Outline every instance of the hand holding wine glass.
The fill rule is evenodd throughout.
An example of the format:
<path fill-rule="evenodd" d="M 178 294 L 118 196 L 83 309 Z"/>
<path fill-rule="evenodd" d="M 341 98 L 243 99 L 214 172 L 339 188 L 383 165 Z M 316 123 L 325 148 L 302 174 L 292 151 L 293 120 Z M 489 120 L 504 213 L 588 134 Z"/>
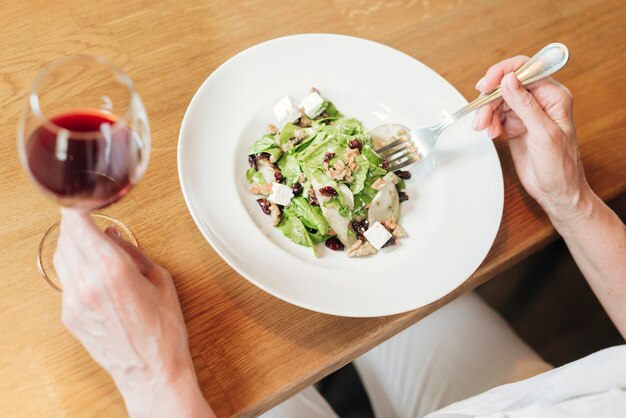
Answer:
<path fill-rule="evenodd" d="M 62 319 L 65 326 L 82 344 L 97 363 L 110 373 L 124 399 L 130 417 L 215 417 L 199 388 L 188 344 L 187 331 L 174 284 L 168 271 L 153 261 L 139 249 L 123 239 L 114 226 L 101 231 L 86 213 L 73 209 L 63 209 L 60 236 L 54 262 L 63 286 L 63 304 Z"/>
<path fill-rule="evenodd" d="M 106 207 L 123 197 L 139 180 L 147 167 L 150 151 L 150 133 L 147 114 L 129 76 L 103 58 L 84 56 L 70 56 L 52 63 L 45 67 L 36 79 L 30 92 L 18 132 L 18 148 L 23 165 L 33 181 L 46 195 L 66 207 L 71 207 L 89 211 Z M 39 249 L 38 263 L 40 272 L 53 287 L 59 288 L 59 283 L 51 267 L 52 255 L 58 230 L 58 221 L 45 234 Z M 94 220 L 116 225 L 135 244 L 134 236 L 121 222 L 101 214 L 95 214 Z"/>

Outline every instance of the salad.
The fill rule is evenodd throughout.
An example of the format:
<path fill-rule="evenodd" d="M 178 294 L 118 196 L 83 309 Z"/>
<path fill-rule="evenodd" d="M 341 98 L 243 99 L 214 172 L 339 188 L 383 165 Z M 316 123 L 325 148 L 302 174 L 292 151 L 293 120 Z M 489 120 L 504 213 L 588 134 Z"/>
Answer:
<path fill-rule="evenodd" d="M 382 248 L 396 244 L 399 239 L 407 237 L 407 233 L 399 223 L 400 203 L 408 199 L 405 191 L 405 181 L 412 175 L 407 171 L 388 172 L 389 163 L 374 152 L 371 138 L 364 126 L 357 119 L 346 117 L 314 88 L 296 107 L 287 95 L 272 108 L 278 123 L 269 125 L 266 133 L 253 144 L 247 156 L 250 167 L 246 173 L 249 191 L 258 197 L 257 201 L 262 211 L 271 217 L 273 225 L 294 243 L 315 249 L 317 244 L 323 243 L 332 250 L 341 251 L 346 249 L 349 257 L 373 256 Z"/>

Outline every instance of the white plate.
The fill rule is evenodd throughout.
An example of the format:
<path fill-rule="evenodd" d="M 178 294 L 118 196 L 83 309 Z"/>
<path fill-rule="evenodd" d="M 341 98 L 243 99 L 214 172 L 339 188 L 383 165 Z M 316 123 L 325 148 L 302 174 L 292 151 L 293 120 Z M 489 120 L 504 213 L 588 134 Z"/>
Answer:
<path fill-rule="evenodd" d="M 358 118 L 369 128 L 384 122 L 397 122 L 409 127 L 432 125 L 467 102 L 460 93 L 438 74 L 411 57 L 384 45 L 353 37 L 323 34 L 308 34 L 284 37 L 259 44 L 236 55 L 221 66 L 202 84 L 189 105 L 182 124 L 178 147 L 178 168 L 182 190 L 191 215 L 205 238 L 230 266 L 260 288 L 284 300 L 302 307 L 329 314 L 362 317 L 390 315 L 418 308 L 443 296 L 457 287 L 473 273 L 483 260 L 492 244 L 499 226 L 503 207 L 503 183 L 500 163 L 492 142 L 486 135 L 472 132 L 469 117 L 448 129 L 441 138 L 432 157 L 412 169 L 413 178 L 407 182 L 408 201 L 402 204 L 401 223 L 411 236 L 369 258 L 353 259 L 320 246 L 320 257 L 315 259 L 311 249 L 295 245 L 271 225 L 271 219 L 262 213 L 246 185 L 247 150 L 273 120 L 272 106 L 285 94 L 299 101 L 314 85 L 346 115 Z"/>

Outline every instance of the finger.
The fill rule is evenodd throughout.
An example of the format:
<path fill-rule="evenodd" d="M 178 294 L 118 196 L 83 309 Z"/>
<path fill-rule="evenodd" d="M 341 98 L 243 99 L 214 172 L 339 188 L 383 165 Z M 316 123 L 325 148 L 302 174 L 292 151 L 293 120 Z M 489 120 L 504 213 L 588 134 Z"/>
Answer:
<path fill-rule="evenodd" d="M 522 121 L 531 136 L 538 138 L 546 137 L 546 131 L 551 131 L 556 125 L 548 116 L 531 93 L 520 83 L 514 73 L 510 73 L 503 78 L 501 85 L 503 98 L 510 107 L 518 116 Z"/>
<path fill-rule="evenodd" d="M 493 139 L 499 136 L 503 131 L 502 122 L 501 124 L 502 116 L 499 108 L 496 112 L 494 112 L 488 128 L 487 127 L 488 136 Z"/>
<path fill-rule="evenodd" d="M 64 293 L 72 294 L 77 287 L 79 278 L 75 273 L 73 263 L 67 263 L 67 255 L 68 251 L 67 247 L 62 238 L 64 237 L 59 237 L 53 259 L 54 270 Z"/>
<path fill-rule="evenodd" d="M 155 263 L 142 251 L 137 247 L 131 243 L 123 239 L 118 229 L 114 226 L 110 226 L 105 230 L 105 234 L 109 237 L 124 251 L 128 254 L 140 272 L 147 277 L 155 267 Z"/>
<path fill-rule="evenodd" d="M 93 220 L 89 212 L 78 209 L 70 208 L 61 208 L 62 219 L 61 222 L 61 233 L 73 247 L 76 252 L 80 253 L 81 257 L 90 260 L 95 260 L 99 259 L 104 255 L 108 256 L 116 250 Z"/>
<path fill-rule="evenodd" d="M 572 95 L 568 88 L 548 76 L 544 79 L 527 86 L 527 88 L 534 96 L 542 98 L 541 104 L 545 111 L 550 117 L 563 131 L 573 135 L 575 130 L 573 119 L 573 100 Z"/>
<path fill-rule="evenodd" d="M 499 86 L 502 79 L 505 75 L 516 70 L 522 66 L 530 58 L 520 55 L 502 61 L 494 65 L 488 69 L 484 77 L 479 82 L 476 87 L 480 91 L 484 93 L 492 91 Z"/>
<path fill-rule="evenodd" d="M 498 99 L 482 107 L 476 111 L 473 128 L 480 131 L 486 129 L 489 125 L 494 113 L 500 108 L 503 103 L 503 99 Z"/>
<path fill-rule="evenodd" d="M 546 87 L 550 87 L 553 88 L 554 86 L 563 87 L 565 87 L 564 86 L 552 78 L 550 77 L 546 77 L 546 78 L 539 80 L 525 86 L 527 90 L 533 93 L 538 90 L 542 89 L 546 89 Z"/>
<path fill-rule="evenodd" d="M 79 286 L 101 286 L 105 284 L 117 283 L 120 277 L 136 278 L 133 280 L 126 280 L 124 285 L 128 285 L 132 282 L 137 281 L 138 276 L 135 264 L 128 254 L 122 249 L 96 225 L 88 212 L 72 209 L 62 208 L 62 215 L 60 240 L 64 241 L 63 256 L 68 264 L 72 266 L 72 276 Z"/>

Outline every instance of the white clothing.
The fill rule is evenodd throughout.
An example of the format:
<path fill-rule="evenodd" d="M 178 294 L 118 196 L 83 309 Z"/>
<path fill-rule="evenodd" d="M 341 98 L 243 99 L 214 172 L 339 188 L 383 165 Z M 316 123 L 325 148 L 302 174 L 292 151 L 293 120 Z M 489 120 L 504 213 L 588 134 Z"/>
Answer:
<path fill-rule="evenodd" d="M 561 367 L 522 381 L 497 387 L 479 395 L 453 404 L 427 416 L 427 418 L 463 418 L 482 417 L 486 418 L 533 417 L 583 417 L 622 418 L 626 416 L 626 393 L 621 389 L 626 389 L 626 344 L 603 350 Z"/>
<path fill-rule="evenodd" d="M 338 418 L 336 414 L 318 391 L 312 386 L 310 386 L 261 416 L 264 418 Z"/>
<path fill-rule="evenodd" d="M 486 418 L 504 418 L 503 412 L 507 411 L 507 418 L 525 418 L 546 412 L 551 417 L 576 417 L 573 411 L 601 407 L 608 411 L 605 417 L 618 417 L 610 414 L 609 408 L 619 408 L 626 398 L 620 390 L 593 396 L 584 395 L 603 392 L 613 388 L 626 388 L 626 345 L 602 351 L 586 358 L 554 370 L 518 337 L 500 316 L 490 308 L 474 293 L 469 293 L 455 300 L 359 358 L 355 362 L 377 418 L 422 417 L 430 413 L 429 418 L 464 418 L 478 416 Z M 266 418 L 301 417 L 306 418 L 333 418 L 337 416 L 319 393 L 312 386 L 262 416 Z M 506 384 L 531 377 L 536 377 L 511 384 Z M 620 374 L 608 376 L 614 370 Z M 447 405 L 443 410 L 431 413 Z"/>
<path fill-rule="evenodd" d="M 497 386 L 526 378 L 551 369 L 538 355 L 517 336 L 503 319 L 474 293 L 469 293 L 458 298 L 402 332 L 358 358 L 354 363 L 361 377 L 372 404 L 376 417 L 392 418 L 401 417 L 419 417 L 459 400 L 467 398 Z"/>

